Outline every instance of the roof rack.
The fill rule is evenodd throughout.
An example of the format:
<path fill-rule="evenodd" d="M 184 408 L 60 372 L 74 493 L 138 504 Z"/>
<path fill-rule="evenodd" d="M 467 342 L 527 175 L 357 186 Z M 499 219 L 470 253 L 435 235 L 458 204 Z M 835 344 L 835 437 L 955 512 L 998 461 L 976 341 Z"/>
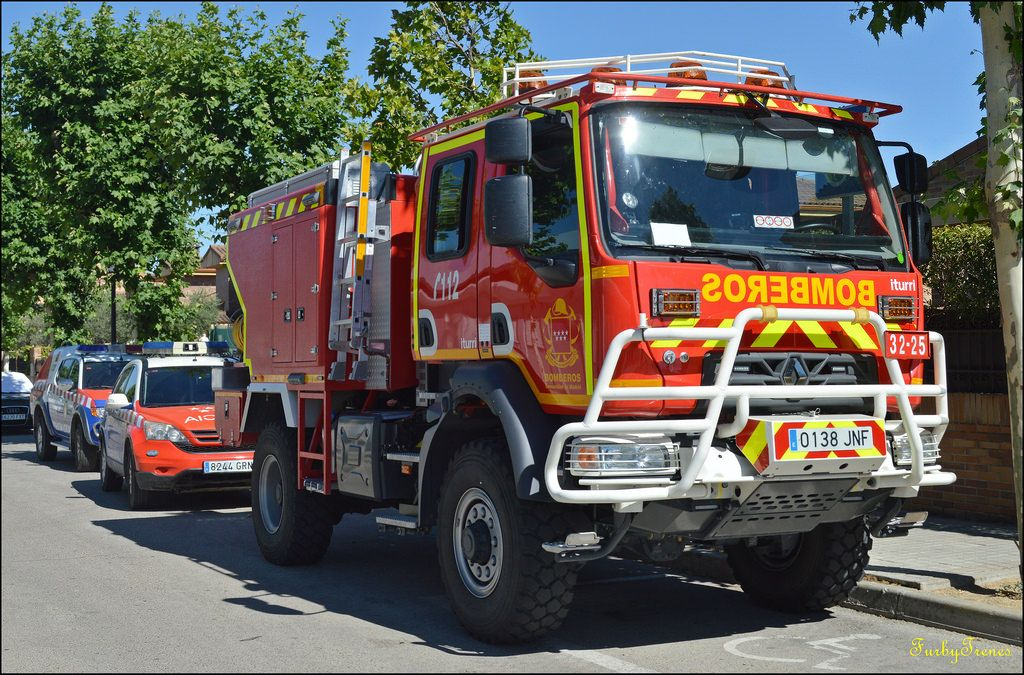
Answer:
<path fill-rule="evenodd" d="M 704 79 L 723 81 L 734 80 L 740 84 L 754 80 L 759 80 L 770 86 L 796 90 L 795 79 L 783 62 L 742 56 L 721 54 L 699 51 L 681 51 L 660 53 L 517 63 L 503 69 L 502 96 L 507 98 L 535 89 L 539 89 L 592 72 L 620 72 L 642 75 L 679 76 L 673 74 L 685 71 L 702 71 Z M 712 72 L 716 77 L 709 77 Z"/>

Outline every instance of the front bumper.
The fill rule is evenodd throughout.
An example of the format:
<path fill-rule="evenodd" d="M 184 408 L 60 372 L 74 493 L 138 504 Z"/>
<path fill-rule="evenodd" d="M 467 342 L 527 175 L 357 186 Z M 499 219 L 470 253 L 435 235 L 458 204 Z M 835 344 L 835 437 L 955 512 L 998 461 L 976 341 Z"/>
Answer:
<path fill-rule="evenodd" d="M 204 473 L 204 461 L 252 460 L 254 452 L 234 450 L 218 452 L 218 446 L 204 448 L 204 452 L 186 452 L 169 441 L 145 441 L 134 444 L 138 480 L 141 488 L 150 490 L 173 491 L 195 491 L 249 488 L 251 472 L 223 473 Z"/>
<path fill-rule="evenodd" d="M 936 384 L 906 385 L 896 360 L 885 358 L 891 384 L 854 385 L 754 386 L 729 385 L 729 381 L 746 324 L 752 321 L 835 321 L 871 324 L 881 345 L 886 326 L 879 314 L 862 310 L 783 309 L 760 307 L 740 311 L 731 328 L 647 328 L 643 315 L 638 329 L 623 331 L 612 340 L 584 420 L 562 426 L 553 435 L 544 469 L 545 486 L 557 502 L 584 504 L 611 504 L 621 511 L 640 512 L 644 502 L 683 499 L 730 499 L 742 504 L 766 482 L 787 482 L 781 478 L 767 478 L 729 448 L 731 443 L 750 421 L 750 398 L 804 399 L 857 397 L 874 399 L 874 418 L 885 420 L 888 398 L 896 398 L 901 419 L 884 421 L 885 432 L 905 432 L 909 440 L 912 460 L 910 470 L 896 469 L 888 453 L 878 468 L 862 472 L 830 470 L 813 478 L 852 478 L 851 494 L 869 490 L 891 490 L 894 497 L 916 497 L 919 487 L 951 484 L 957 476 L 936 466 L 925 467 L 920 429 L 925 426 L 940 442 L 948 421 L 943 337 L 930 332 Z M 692 448 L 680 448 L 680 471 L 676 477 L 624 477 L 577 480 L 574 484 L 561 474 L 566 445 L 573 439 L 587 436 L 640 434 L 697 437 Z M 610 387 L 623 347 L 630 342 L 658 340 L 691 341 L 727 341 L 714 385 L 690 387 Z M 707 400 L 707 409 L 704 418 L 613 421 L 599 419 L 604 403 L 610 400 L 674 400 Z M 936 415 L 916 415 L 909 397 L 935 397 Z M 718 419 L 726 399 L 736 404 L 736 419 L 725 425 Z"/>

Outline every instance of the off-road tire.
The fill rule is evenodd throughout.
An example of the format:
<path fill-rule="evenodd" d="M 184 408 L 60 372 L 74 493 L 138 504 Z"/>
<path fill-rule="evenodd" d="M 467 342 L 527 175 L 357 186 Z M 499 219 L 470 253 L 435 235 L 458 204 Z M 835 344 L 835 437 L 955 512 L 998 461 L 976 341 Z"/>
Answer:
<path fill-rule="evenodd" d="M 516 495 L 507 445 L 504 439 L 482 439 L 466 443 L 455 455 L 447 470 L 439 500 L 437 545 L 442 578 L 454 612 L 467 631 L 484 642 L 502 644 L 522 643 L 538 639 L 559 627 L 567 615 L 580 564 L 557 563 L 553 554 L 543 551 L 540 544 L 560 539 L 573 530 L 572 513 L 560 504 L 521 501 Z M 489 591 L 475 579 L 464 580 L 469 573 L 467 566 L 460 573 L 459 556 L 469 565 L 469 560 L 454 537 L 459 509 L 470 515 L 475 507 L 467 506 L 464 497 L 483 493 L 489 499 L 500 527 L 500 566 L 494 574 L 497 581 Z M 486 597 L 479 597 L 470 588 L 475 582 L 477 593 L 487 592 Z M 488 546 L 486 556 L 495 551 Z"/>
<path fill-rule="evenodd" d="M 86 451 L 88 443 L 85 438 L 81 423 L 77 420 L 72 423 L 72 432 L 70 440 L 70 447 L 76 472 L 81 472 L 96 471 L 98 468 L 95 458 L 91 458 Z"/>
<path fill-rule="evenodd" d="M 133 449 L 129 445 L 125 451 L 124 465 L 125 469 L 125 481 L 128 487 L 129 508 L 134 511 L 146 509 L 152 507 L 155 500 L 154 495 L 152 491 L 141 488 L 138 483 L 137 469 Z"/>
<path fill-rule="evenodd" d="M 296 489 L 297 455 L 295 432 L 271 424 L 260 433 L 254 455 L 251 486 L 252 518 L 256 536 L 262 555 L 271 563 L 284 566 L 312 564 L 320 560 L 325 554 L 329 546 L 334 526 L 340 519 L 331 500 L 326 496 Z M 276 528 L 271 513 L 276 511 Z M 276 465 L 277 480 L 272 477 Z M 275 488 L 278 480 L 280 485 L 280 492 Z M 267 483 L 261 488 L 261 480 Z"/>
<path fill-rule="evenodd" d="M 52 438 L 42 413 L 37 411 L 34 422 L 35 426 L 35 434 L 34 434 L 37 458 L 43 462 L 51 462 L 56 458 L 57 452 L 57 446 L 52 442 Z"/>
<path fill-rule="evenodd" d="M 105 492 L 116 492 L 121 490 L 124 482 L 122 476 L 117 475 L 110 466 L 106 456 L 105 443 L 101 437 L 99 446 L 100 484 L 101 490 Z"/>
<path fill-rule="evenodd" d="M 793 612 L 819 611 L 843 602 L 861 578 L 868 562 L 872 542 L 864 517 L 845 522 L 822 524 L 810 532 L 800 535 L 799 549 L 786 560 L 774 565 L 767 564 L 752 548 L 741 544 L 726 547 L 727 558 L 735 577 L 745 592 L 757 603 L 775 609 Z"/>

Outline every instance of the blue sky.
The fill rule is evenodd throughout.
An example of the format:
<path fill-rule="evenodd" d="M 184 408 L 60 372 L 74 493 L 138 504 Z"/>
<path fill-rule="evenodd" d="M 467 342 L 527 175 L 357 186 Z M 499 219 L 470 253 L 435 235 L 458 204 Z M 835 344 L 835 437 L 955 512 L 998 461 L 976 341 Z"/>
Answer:
<path fill-rule="evenodd" d="M 512 2 L 515 18 L 531 32 L 536 52 L 549 59 L 559 59 L 692 50 L 734 54 L 786 62 L 800 89 L 900 104 L 905 112 L 882 120 L 875 132 L 878 139 L 907 141 L 931 161 L 938 160 L 974 139 L 980 121 L 979 99 L 973 81 L 983 69 L 980 28 L 970 20 L 967 2 L 948 2 L 945 12 L 930 13 L 924 31 L 913 25 L 905 28 L 903 38 L 889 32 L 877 44 L 862 20 L 850 25 L 848 17 L 852 2 Z M 339 14 L 348 19 L 352 73 L 362 75 L 375 36 L 384 35 L 390 26 L 390 10 L 401 3 L 371 2 L 241 3 L 219 3 L 265 9 L 272 23 L 294 8 L 306 15 L 304 26 L 309 34 L 309 52 L 322 55 L 330 30 L 329 19 Z M 32 16 L 45 11 L 59 12 L 65 2 L 2 2 L 2 48 L 7 51 L 12 24 L 29 25 Z M 119 17 L 135 7 L 145 14 L 157 9 L 164 14 L 194 14 L 199 3 L 113 2 Z M 84 14 L 89 17 L 100 3 L 78 3 Z"/>

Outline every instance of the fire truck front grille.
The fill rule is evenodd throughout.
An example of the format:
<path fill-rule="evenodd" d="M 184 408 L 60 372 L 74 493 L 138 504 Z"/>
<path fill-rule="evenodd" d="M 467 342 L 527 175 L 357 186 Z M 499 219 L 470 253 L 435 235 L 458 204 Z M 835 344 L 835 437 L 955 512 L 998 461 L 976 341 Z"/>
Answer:
<path fill-rule="evenodd" d="M 833 385 L 878 384 L 877 362 L 872 354 L 803 352 L 748 352 L 737 354 L 729 385 Z M 786 399 L 751 399 L 751 414 L 798 412 L 817 407 L 824 413 L 853 413 L 870 414 L 874 405 L 870 398 L 844 398 Z M 710 385 L 714 383 L 721 360 L 721 352 L 712 352 L 705 356 L 702 369 L 702 385 Z M 723 413 L 734 412 L 734 404 L 727 403 Z"/>

